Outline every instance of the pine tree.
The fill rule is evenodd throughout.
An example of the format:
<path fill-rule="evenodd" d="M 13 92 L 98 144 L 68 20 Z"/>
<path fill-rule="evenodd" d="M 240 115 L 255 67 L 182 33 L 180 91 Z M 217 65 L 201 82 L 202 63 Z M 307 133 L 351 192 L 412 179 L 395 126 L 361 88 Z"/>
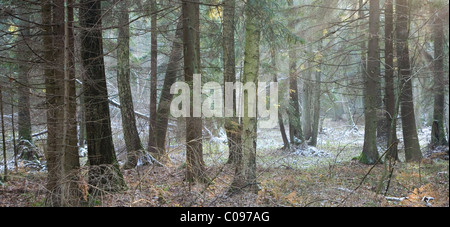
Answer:
<path fill-rule="evenodd" d="M 377 161 L 379 156 L 376 143 L 377 133 L 377 99 L 380 70 L 379 37 L 379 25 L 380 19 L 379 0 L 370 0 L 369 38 L 367 72 L 364 79 L 365 83 L 364 102 L 365 108 L 365 132 L 363 152 L 360 158 L 360 161 L 365 164 L 373 164 Z"/>
<path fill-rule="evenodd" d="M 409 36 L 409 20 L 410 0 L 396 0 L 396 40 L 398 64 L 401 83 L 401 92 L 400 96 L 401 102 L 401 115 L 406 158 L 406 162 L 417 162 L 422 160 L 423 156 L 420 149 L 417 130 L 413 98 L 412 80 L 411 69 L 408 40 Z"/>
<path fill-rule="evenodd" d="M 85 73 L 83 80 L 83 89 L 85 94 L 87 143 L 88 147 L 88 158 L 90 167 L 89 178 L 89 182 L 93 187 L 93 191 L 97 188 L 108 191 L 118 191 L 123 189 L 125 185 L 117 160 L 112 139 L 111 122 L 109 108 L 109 104 L 103 55 L 102 31 L 101 29 L 102 21 L 101 17 L 102 13 L 100 0 L 80 0 L 80 14 L 81 38 L 82 42 L 81 49 L 81 56 Z"/>

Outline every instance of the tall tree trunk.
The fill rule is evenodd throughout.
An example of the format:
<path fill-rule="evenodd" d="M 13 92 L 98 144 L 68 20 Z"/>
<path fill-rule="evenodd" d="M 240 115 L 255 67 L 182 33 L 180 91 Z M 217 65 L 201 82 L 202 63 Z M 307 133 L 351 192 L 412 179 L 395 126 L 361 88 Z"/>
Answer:
<path fill-rule="evenodd" d="M 200 14 L 199 8 L 199 0 L 183 0 L 182 5 L 183 19 L 184 23 L 183 27 L 184 33 L 183 37 L 184 43 L 184 54 L 185 82 L 190 85 L 191 91 L 198 89 L 198 88 L 194 86 L 195 75 L 200 74 L 201 72 L 200 67 L 200 22 L 199 18 Z M 191 111 L 190 116 L 186 120 L 186 167 L 187 165 L 186 180 L 189 182 L 198 181 L 203 182 L 207 179 L 204 164 L 203 155 L 202 134 L 203 126 L 200 104 L 195 102 L 201 99 L 201 97 L 196 97 L 196 92 L 192 92 L 191 98 Z"/>
<path fill-rule="evenodd" d="M 62 7 L 64 12 L 67 16 L 65 20 L 64 33 L 65 41 L 64 66 L 65 70 L 64 75 L 64 106 L 63 110 L 64 126 L 63 151 L 64 151 L 62 163 L 63 169 L 62 188 L 63 206 L 78 206 L 82 195 L 79 189 L 80 170 L 80 164 L 78 148 L 77 125 L 77 118 L 76 114 L 77 108 L 75 70 L 75 58 L 74 54 L 75 50 L 74 45 L 74 0 L 64 0 L 61 5 L 56 7 Z"/>
<path fill-rule="evenodd" d="M 249 100 L 250 95 L 248 90 L 244 90 L 243 93 L 244 97 L 244 101 L 242 141 L 242 159 L 240 156 L 236 164 L 236 172 L 231 187 L 233 191 L 244 189 L 251 192 L 256 192 L 260 189 L 257 184 L 256 167 L 257 130 L 257 118 L 254 116 L 249 116 L 250 112 L 254 112 L 257 113 L 257 107 L 255 106 L 256 111 L 251 111 L 250 108 L 252 108 L 251 102 L 256 103 L 256 100 Z M 257 86 L 258 82 L 260 60 L 260 46 L 261 32 L 258 26 L 258 20 L 255 14 L 256 10 L 259 6 L 258 0 L 249 0 L 247 3 L 245 12 L 246 24 L 245 40 L 244 66 L 243 83 L 253 83 Z M 257 90 L 255 94 L 259 94 Z"/>
<path fill-rule="evenodd" d="M 279 122 L 280 131 L 283 141 L 284 146 L 283 149 L 287 149 L 288 150 L 290 149 L 290 145 L 289 140 L 287 136 L 286 131 L 284 124 L 283 116 L 282 114 L 281 107 L 278 107 L 278 124 Z M 271 47 L 271 55 L 273 70 L 274 78 L 274 82 L 277 83 L 278 83 L 278 73 L 277 75 L 278 70 L 276 56 L 276 52 L 275 47 Z M 280 93 L 278 97 L 282 97 Z"/>
<path fill-rule="evenodd" d="M 367 73 L 365 76 L 365 103 L 365 131 L 363 152 L 360 158 L 360 161 L 365 164 L 373 164 L 378 160 L 379 156 L 376 140 L 377 138 L 377 99 L 380 70 L 379 38 L 379 27 L 380 17 L 379 0 L 370 0 L 369 38 L 368 58 Z"/>
<path fill-rule="evenodd" d="M 32 142 L 31 129 L 30 102 L 30 93 L 29 76 L 30 68 L 27 62 L 29 57 L 29 52 L 28 45 L 30 41 L 30 34 L 29 23 L 24 21 L 20 21 L 20 25 L 22 32 L 21 40 L 18 46 L 18 53 L 17 58 L 21 61 L 18 66 L 19 75 L 17 79 L 18 85 L 18 103 L 21 103 L 18 106 L 18 126 L 19 140 L 27 140 Z M 30 17 L 27 13 L 23 12 L 24 20 L 29 21 Z"/>
<path fill-rule="evenodd" d="M 408 41 L 409 35 L 409 11 L 410 9 L 409 0 L 396 0 L 396 12 L 397 16 L 396 21 L 396 31 L 399 74 L 401 82 L 401 93 L 400 97 L 401 101 L 401 115 L 406 158 L 406 162 L 417 162 L 422 160 L 423 156 L 420 149 L 418 138 L 413 99 L 412 79 L 410 62 Z"/>
<path fill-rule="evenodd" d="M 434 52 L 434 61 L 433 65 L 434 71 L 434 111 L 433 118 L 432 131 L 431 146 L 447 146 L 448 142 L 446 139 L 446 135 L 444 125 L 445 92 L 445 78 L 444 74 L 445 70 L 444 65 L 444 58 L 445 54 L 444 47 L 445 38 L 444 29 L 444 19 L 445 14 L 441 12 L 437 12 L 437 14 L 433 26 Z"/>
<path fill-rule="evenodd" d="M 323 57 L 319 56 L 319 61 L 318 66 L 319 70 L 315 73 L 315 82 L 314 93 L 313 114 L 314 112 L 313 119 L 312 132 L 311 141 L 309 145 L 313 146 L 317 146 L 318 141 L 319 129 L 319 125 L 321 113 L 321 99 L 322 91 L 321 93 L 322 87 L 322 65 Z M 322 51 L 322 41 L 320 41 L 319 46 L 319 50 Z"/>
<path fill-rule="evenodd" d="M 157 72 L 158 64 L 158 37 L 157 16 L 158 18 L 157 9 L 157 0 L 151 0 L 151 9 L 152 13 L 151 22 L 151 83 L 150 106 L 150 114 L 149 131 L 149 135 L 148 148 L 149 152 L 153 154 L 157 154 L 157 136 L 156 132 L 157 122 L 157 88 L 158 70 Z"/>
<path fill-rule="evenodd" d="M 305 142 L 303 133 L 302 129 L 300 108 L 299 99 L 298 79 L 299 77 L 298 73 L 297 60 L 297 56 L 295 48 L 296 44 L 290 43 L 289 48 L 289 77 L 290 91 L 289 89 L 290 96 L 289 119 L 289 128 L 290 140 L 291 144 L 301 144 Z M 290 18 L 289 27 L 294 30 L 295 27 L 295 22 L 294 18 Z M 288 1 L 289 7 L 293 7 L 293 1 Z"/>
<path fill-rule="evenodd" d="M 43 57 L 45 61 L 44 73 L 46 89 L 47 121 L 47 155 L 46 153 L 48 174 L 47 185 L 48 194 L 46 199 L 46 203 L 52 206 L 60 206 L 60 200 L 59 193 L 57 193 L 58 182 L 61 177 L 62 170 L 60 161 L 61 159 L 61 152 L 59 152 L 58 141 L 58 134 L 57 109 L 57 88 L 55 74 L 56 70 L 54 44 L 54 36 L 52 16 L 52 4 L 50 0 L 41 0 L 41 10 L 43 42 Z"/>
<path fill-rule="evenodd" d="M 103 54 L 101 8 L 101 0 L 80 0 L 80 12 L 81 38 L 82 42 L 81 49 L 81 55 L 85 72 L 83 80 L 83 88 L 85 96 L 86 114 L 86 124 L 88 151 L 88 158 L 90 167 L 89 174 L 89 180 L 93 190 L 97 188 L 108 191 L 118 191 L 123 189 L 125 185 L 117 160 L 112 139 L 112 134 L 107 87 Z"/>
<path fill-rule="evenodd" d="M 129 1 L 119 1 L 119 27 L 117 55 L 118 70 L 117 79 L 120 101 L 121 105 L 120 107 L 121 111 L 123 132 L 127 153 L 127 160 L 125 165 L 125 169 L 136 168 L 139 154 L 144 151 L 136 125 L 136 121 L 133 101 L 130 83 L 130 40 L 129 17 Z"/>
<path fill-rule="evenodd" d="M 224 72 L 224 83 L 236 83 L 236 71 L 235 64 L 236 66 L 235 55 L 235 8 L 236 4 L 235 0 L 224 0 L 223 27 L 223 50 Z M 241 152 L 241 131 L 242 131 L 240 122 L 237 116 L 236 101 L 237 103 L 236 96 L 234 92 L 233 101 L 233 118 L 225 118 L 225 128 L 227 135 L 228 141 L 229 153 L 228 164 L 232 164 L 236 162 L 238 154 L 238 152 Z"/>
<path fill-rule="evenodd" d="M 391 159 L 398 160 L 398 147 L 396 142 L 397 140 L 397 118 L 396 103 L 397 103 L 395 91 L 395 82 L 394 59 L 394 21 L 393 0 L 387 0 L 385 4 L 385 95 L 386 117 L 386 124 L 389 129 L 387 148 L 392 147 L 388 152 L 387 157 Z"/>
<path fill-rule="evenodd" d="M 3 97 L 3 89 L 0 85 L 0 111 L 1 123 L 2 141 L 3 158 L 4 168 L 4 173 L 3 180 L 6 181 L 8 180 L 8 174 L 7 157 L 6 150 L 7 152 L 6 143 L 5 131 L 4 118 Z"/>
<path fill-rule="evenodd" d="M 306 78 L 303 79 L 303 87 L 302 98 L 303 96 L 302 104 L 302 108 L 303 122 L 302 126 L 305 141 L 307 141 L 311 139 L 312 135 L 312 91 L 313 93 L 312 86 L 312 78 L 313 68 L 311 62 L 312 61 L 309 61 L 305 75 Z M 310 47 L 308 50 L 308 55 L 311 56 L 312 54 L 312 50 Z"/>
<path fill-rule="evenodd" d="M 177 78 L 177 73 L 180 69 L 180 65 L 182 65 L 183 53 L 183 44 L 182 40 L 183 34 L 183 20 L 180 20 L 178 23 L 175 37 L 173 43 L 168 65 L 166 71 L 164 83 L 159 102 L 157 114 L 156 131 L 156 144 L 157 142 L 156 159 L 161 160 L 167 158 L 166 147 L 166 140 L 170 110 L 170 105 L 174 95 L 170 94 L 171 86 L 176 82 Z"/>

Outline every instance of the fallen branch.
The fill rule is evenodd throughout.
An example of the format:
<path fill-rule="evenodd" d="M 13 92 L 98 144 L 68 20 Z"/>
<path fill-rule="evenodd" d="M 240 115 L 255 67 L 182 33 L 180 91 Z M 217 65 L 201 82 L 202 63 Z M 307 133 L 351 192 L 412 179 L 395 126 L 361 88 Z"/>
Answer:
<path fill-rule="evenodd" d="M 395 197 L 385 197 L 386 200 L 390 201 L 401 202 L 409 198 L 405 197 L 399 198 Z"/>
<path fill-rule="evenodd" d="M 140 118 L 145 120 L 150 121 L 150 116 L 144 114 L 139 112 L 135 111 L 135 115 Z M 112 99 L 108 99 L 109 103 L 114 107 L 115 107 L 119 109 L 121 108 L 121 104 L 118 102 Z"/>

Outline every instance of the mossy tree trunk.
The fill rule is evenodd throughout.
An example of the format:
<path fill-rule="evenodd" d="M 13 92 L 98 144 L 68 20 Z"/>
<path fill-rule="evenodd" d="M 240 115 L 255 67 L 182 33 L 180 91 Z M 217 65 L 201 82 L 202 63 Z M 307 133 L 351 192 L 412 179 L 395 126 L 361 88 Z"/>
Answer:
<path fill-rule="evenodd" d="M 254 116 L 249 116 L 250 111 L 257 113 L 256 100 L 249 100 L 249 90 L 243 90 L 244 102 L 244 107 L 242 125 L 242 157 L 240 157 L 236 163 L 236 172 L 230 189 L 234 191 L 240 190 L 244 190 L 252 192 L 256 192 L 260 189 L 257 184 L 256 166 L 257 130 L 257 118 Z M 244 63 L 243 84 L 250 83 L 258 84 L 259 69 L 260 63 L 260 47 L 261 33 L 257 17 L 254 12 L 257 12 L 260 3 L 256 0 L 249 0 L 247 3 L 245 13 L 246 22 Z M 253 102 L 254 110 L 249 110 L 252 107 L 251 102 Z"/>

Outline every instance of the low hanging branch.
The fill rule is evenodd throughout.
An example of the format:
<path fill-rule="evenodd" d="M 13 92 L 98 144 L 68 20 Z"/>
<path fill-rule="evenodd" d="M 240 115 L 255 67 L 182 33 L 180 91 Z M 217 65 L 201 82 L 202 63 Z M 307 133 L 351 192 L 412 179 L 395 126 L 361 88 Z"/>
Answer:
<path fill-rule="evenodd" d="M 135 111 L 136 116 L 141 119 L 149 121 L 150 120 L 150 116 L 144 114 L 139 112 Z M 120 103 L 112 99 L 108 99 L 110 105 L 116 108 L 120 109 L 121 107 Z M 46 130 L 32 135 L 33 139 L 35 137 L 38 137 L 46 134 L 49 132 Z"/>

